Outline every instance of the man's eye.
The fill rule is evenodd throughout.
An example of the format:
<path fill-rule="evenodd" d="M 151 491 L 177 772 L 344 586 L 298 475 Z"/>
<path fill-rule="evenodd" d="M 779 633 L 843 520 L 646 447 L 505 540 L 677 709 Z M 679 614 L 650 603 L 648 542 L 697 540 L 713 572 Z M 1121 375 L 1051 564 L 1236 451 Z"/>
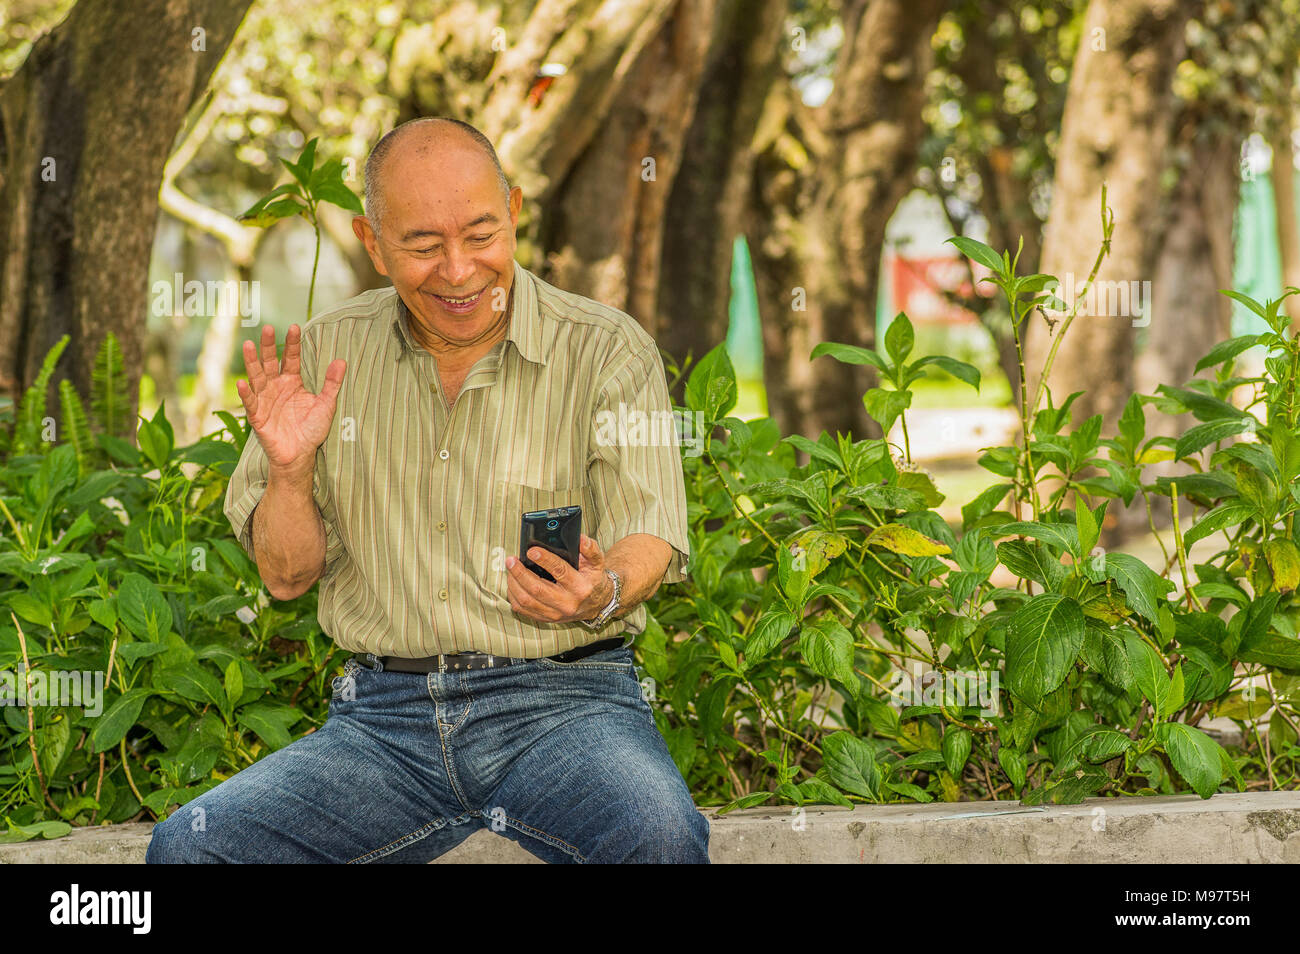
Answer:
<path fill-rule="evenodd" d="M 471 237 L 471 241 L 481 244 L 493 238 L 494 237 L 494 233 L 492 234 L 473 236 Z"/>

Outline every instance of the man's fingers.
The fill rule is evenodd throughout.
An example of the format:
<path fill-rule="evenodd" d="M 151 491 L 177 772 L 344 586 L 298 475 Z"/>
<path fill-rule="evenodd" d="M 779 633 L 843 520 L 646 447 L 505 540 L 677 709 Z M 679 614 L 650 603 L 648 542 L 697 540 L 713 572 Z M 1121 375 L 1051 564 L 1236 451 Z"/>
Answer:
<path fill-rule="evenodd" d="M 561 587 L 566 585 L 570 574 L 576 572 L 572 566 L 562 558 L 540 547 L 534 547 L 529 550 L 528 555 L 534 562 L 550 573 Z"/>
<path fill-rule="evenodd" d="M 346 361 L 342 359 L 334 359 L 327 368 L 325 379 L 320 394 L 321 398 L 333 403 L 339 393 L 346 369 Z"/>
<path fill-rule="evenodd" d="M 297 324 L 291 324 L 287 332 L 285 347 L 282 363 L 280 367 L 281 373 L 295 375 L 300 374 L 301 330 Z"/>
<path fill-rule="evenodd" d="M 254 393 L 260 392 L 265 386 L 266 377 L 258 356 L 257 345 L 251 340 L 244 340 L 242 347 L 242 352 L 249 383 Z"/>
<path fill-rule="evenodd" d="M 255 416 L 258 401 L 256 393 L 248 382 L 240 379 L 236 383 L 237 391 L 245 409 L 247 418 L 251 422 Z"/>
<path fill-rule="evenodd" d="M 279 372 L 279 365 L 277 354 L 276 334 L 273 326 L 268 324 L 263 326 L 261 337 L 260 358 L 263 372 L 268 378 L 276 376 Z"/>

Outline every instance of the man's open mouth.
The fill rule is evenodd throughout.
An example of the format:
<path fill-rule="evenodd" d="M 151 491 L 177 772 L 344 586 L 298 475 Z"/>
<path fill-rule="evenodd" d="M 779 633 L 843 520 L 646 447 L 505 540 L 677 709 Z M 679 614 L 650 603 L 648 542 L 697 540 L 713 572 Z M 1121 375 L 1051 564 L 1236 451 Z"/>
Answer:
<path fill-rule="evenodd" d="M 463 306 L 475 303 L 481 296 L 486 289 L 486 285 L 485 288 L 471 296 L 460 298 L 455 298 L 438 295 L 433 296 L 447 303 L 456 306 Z"/>

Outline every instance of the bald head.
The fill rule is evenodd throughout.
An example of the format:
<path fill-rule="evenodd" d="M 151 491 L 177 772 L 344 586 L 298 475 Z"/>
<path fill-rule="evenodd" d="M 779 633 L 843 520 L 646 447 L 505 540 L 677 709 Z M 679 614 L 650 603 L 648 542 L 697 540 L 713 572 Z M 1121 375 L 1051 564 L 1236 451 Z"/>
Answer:
<path fill-rule="evenodd" d="M 398 126 L 382 137 L 372 150 L 365 164 L 365 184 L 364 189 L 366 217 L 378 237 L 385 211 L 384 176 L 388 157 L 396 151 L 412 150 L 421 157 L 432 156 L 435 163 L 438 152 L 449 148 L 463 148 L 467 146 L 480 152 L 489 163 L 500 185 L 504 203 L 508 208 L 510 200 L 510 187 L 491 141 L 473 126 L 460 120 L 444 117 L 431 117 L 412 120 Z"/>

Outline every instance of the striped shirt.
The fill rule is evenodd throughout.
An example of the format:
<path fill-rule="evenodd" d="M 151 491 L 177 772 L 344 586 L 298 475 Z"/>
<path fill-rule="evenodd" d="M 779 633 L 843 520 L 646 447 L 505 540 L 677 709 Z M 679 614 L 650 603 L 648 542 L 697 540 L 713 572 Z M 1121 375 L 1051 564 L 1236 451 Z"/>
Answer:
<path fill-rule="evenodd" d="M 628 314 L 546 283 L 515 262 L 512 311 L 507 336 L 470 369 L 453 404 L 448 407 L 433 355 L 414 343 L 406 307 L 392 287 L 367 292 L 313 318 L 302 328 L 301 371 L 305 387 L 316 393 L 333 358 L 348 363 L 329 435 L 317 452 L 313 489 L 328 541 L 317 610 L 321 627 L 343 650 L 409 657 L 471 651 L 526 658 L 547 656 L 623 633 L 627 642 L 646 625 L 643 605 L 593 631 L 577 623 L 543 624 L 513 613 L 507 598 L 506 555 L 518 556 L 523 512 L 581 504 L 582 530 L 606 551 L 628 534 L 654 534 L 673 548 L 664 583 L 685 581 L 689 554 L 685 492 L 679 443 L 673 420 L 664 367 L 654 340 Z M 268 460 L 254 434 L 247 442 L 228 487 L 224 510 L 244 549 L 252 554 L 252 513 L 266 489 Z"/>

